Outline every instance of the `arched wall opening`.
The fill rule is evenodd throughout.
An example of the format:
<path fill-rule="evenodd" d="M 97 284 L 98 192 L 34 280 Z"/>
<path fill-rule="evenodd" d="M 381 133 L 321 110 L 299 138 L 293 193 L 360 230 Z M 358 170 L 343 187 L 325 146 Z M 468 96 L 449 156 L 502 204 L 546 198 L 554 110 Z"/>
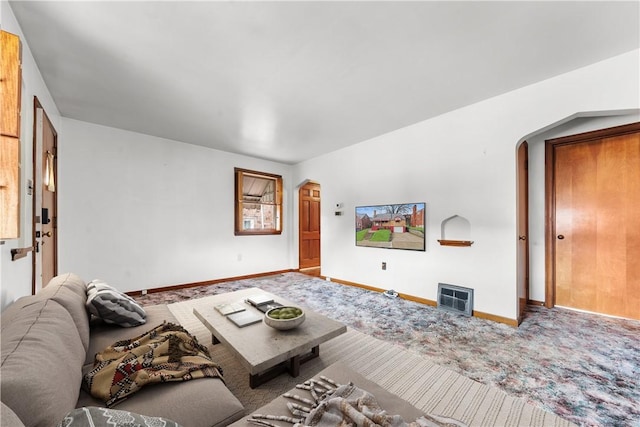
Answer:
<path fill-rule="evenodd" d="M 545 141 L 549 139 L 566 136 L 633 123 L 640 121 L 640 108 L 630 110 L 586 112 L 577 113 L 530 133 L 519 140 L 516 145 L 516 151 L 526 141 L 528 145 L 528 228 L 527 239 L 529 262 L 529 302 L 536 304 L 542 304 L 545 300 L 545 259 L 546 255 L 545 232 Z M 523 273 L 518 270 L 518 278 Z"/>

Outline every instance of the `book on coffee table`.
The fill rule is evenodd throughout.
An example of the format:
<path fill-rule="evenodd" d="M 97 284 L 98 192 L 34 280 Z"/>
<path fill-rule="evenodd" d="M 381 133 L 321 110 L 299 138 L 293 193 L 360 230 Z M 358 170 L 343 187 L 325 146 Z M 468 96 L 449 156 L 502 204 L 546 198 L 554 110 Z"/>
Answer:
<path fill-rule="evenodd" d="M 246 302 L 256 307 L 265 304 L 274 302 L 273 298 L 265 294 L 255 294 L 248 297 L 247 296 Z"/>
<path fill-rule="evenodd" d="M 221 314 L 224 316 L 234 313 L 243 311 L 246 309 L 244 305 L 240 303 L 220 303 L 222 304 L 215 305 L 215 309 Z"/>
<path fill-rule="evenodd" d="M 244 327 L 255 323 L 262 322 L 263 316 L 251 311 L 243 311 L 231 314 L 226 317 L 239 327 Z"/>
<path fill-rule="evenodd" d="M 272 301 L 272 302 L 261 304 L 255 307 L 259 310 L 264 313 L 273 308 L 282 307 L 283 305 L 277 302 Z"/>

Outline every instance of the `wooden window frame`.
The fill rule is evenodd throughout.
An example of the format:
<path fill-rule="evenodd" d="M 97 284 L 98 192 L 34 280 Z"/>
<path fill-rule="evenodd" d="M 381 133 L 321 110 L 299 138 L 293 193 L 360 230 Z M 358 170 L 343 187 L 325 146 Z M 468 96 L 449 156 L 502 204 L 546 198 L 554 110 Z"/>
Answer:
<path fill-rule="evenodd" d="M 283 198 L 283 183 L 282 176 L 274 174 L 238 168 L 234 168 L 235 182 L 235 198 L 234 221 L 235 235 L 278 235 L 282 234 L 283 214 L 282 202 Z M 274 218 L 275 228 L 245 228 L 243 211 L 245 204 L 249 204 L 265 206 L 274 206 Z M 274 181 L 274 193 L 272 202 L 256 201 L 247 201 L 243 193 L 245 177 L 249 177 Z"/>
<path fill-rule="evenodd" d="M 0 31 L 0 94 L 1 113 L 0 118 L 0 242 L 10 239 L 19 239 L 21 230 L 20 221 L 21 209 L 20 205 L 21 145 L 20 139 L 21 121 L 20 111 L 22 102 L 21 94 L 22 82 L 21 53 L 21 42 L 17 35 L 2 31 Z"/>

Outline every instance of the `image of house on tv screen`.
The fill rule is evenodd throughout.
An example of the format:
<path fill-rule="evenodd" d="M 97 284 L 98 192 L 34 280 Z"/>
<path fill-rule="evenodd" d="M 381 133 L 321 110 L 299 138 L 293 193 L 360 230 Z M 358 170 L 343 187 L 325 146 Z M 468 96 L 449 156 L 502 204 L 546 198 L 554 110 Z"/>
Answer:
<path fill-rule="evenodd" d="M 355 217 L 356 223 L 356 246 L 425 251 L 425 203 L 409 203 L 405 204 L 376 205 L 356 207 Z"/>

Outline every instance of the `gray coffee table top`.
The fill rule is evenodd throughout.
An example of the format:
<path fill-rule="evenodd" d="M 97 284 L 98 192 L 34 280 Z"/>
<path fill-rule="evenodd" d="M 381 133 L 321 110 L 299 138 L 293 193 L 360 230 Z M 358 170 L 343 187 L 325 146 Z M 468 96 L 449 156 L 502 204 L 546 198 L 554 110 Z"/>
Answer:
<path fill-rule="evenodd" d="M 300 305 L 257 288 L 250 288 L 242 290 L 218 295 L 208 298 L 211 303 L 208 308 L 194 308 L 194 314 L 211 332 L 214 337 L 230 349 L 239 359 L 251 375 L 259 374 L 281 363 L 308 352 L 322 343 L 346 332 L 346 326 L 341 323 Z M 303 324 L 292 330 L 282 331 L 272 328 L 261 322 L 242 327 L 238 327 L 214 308 L 217 304 L 226 303 L 241 303 L 246 305 L 246 309 L 254 312 L 263 315 L 258 309 L 245 302 L 246 298 L 258 294 L 265 294 L 271 296 L 275 301 L 285 305 L 291 305 L 301 307 L 305 312 L 306 319 Z"/>

